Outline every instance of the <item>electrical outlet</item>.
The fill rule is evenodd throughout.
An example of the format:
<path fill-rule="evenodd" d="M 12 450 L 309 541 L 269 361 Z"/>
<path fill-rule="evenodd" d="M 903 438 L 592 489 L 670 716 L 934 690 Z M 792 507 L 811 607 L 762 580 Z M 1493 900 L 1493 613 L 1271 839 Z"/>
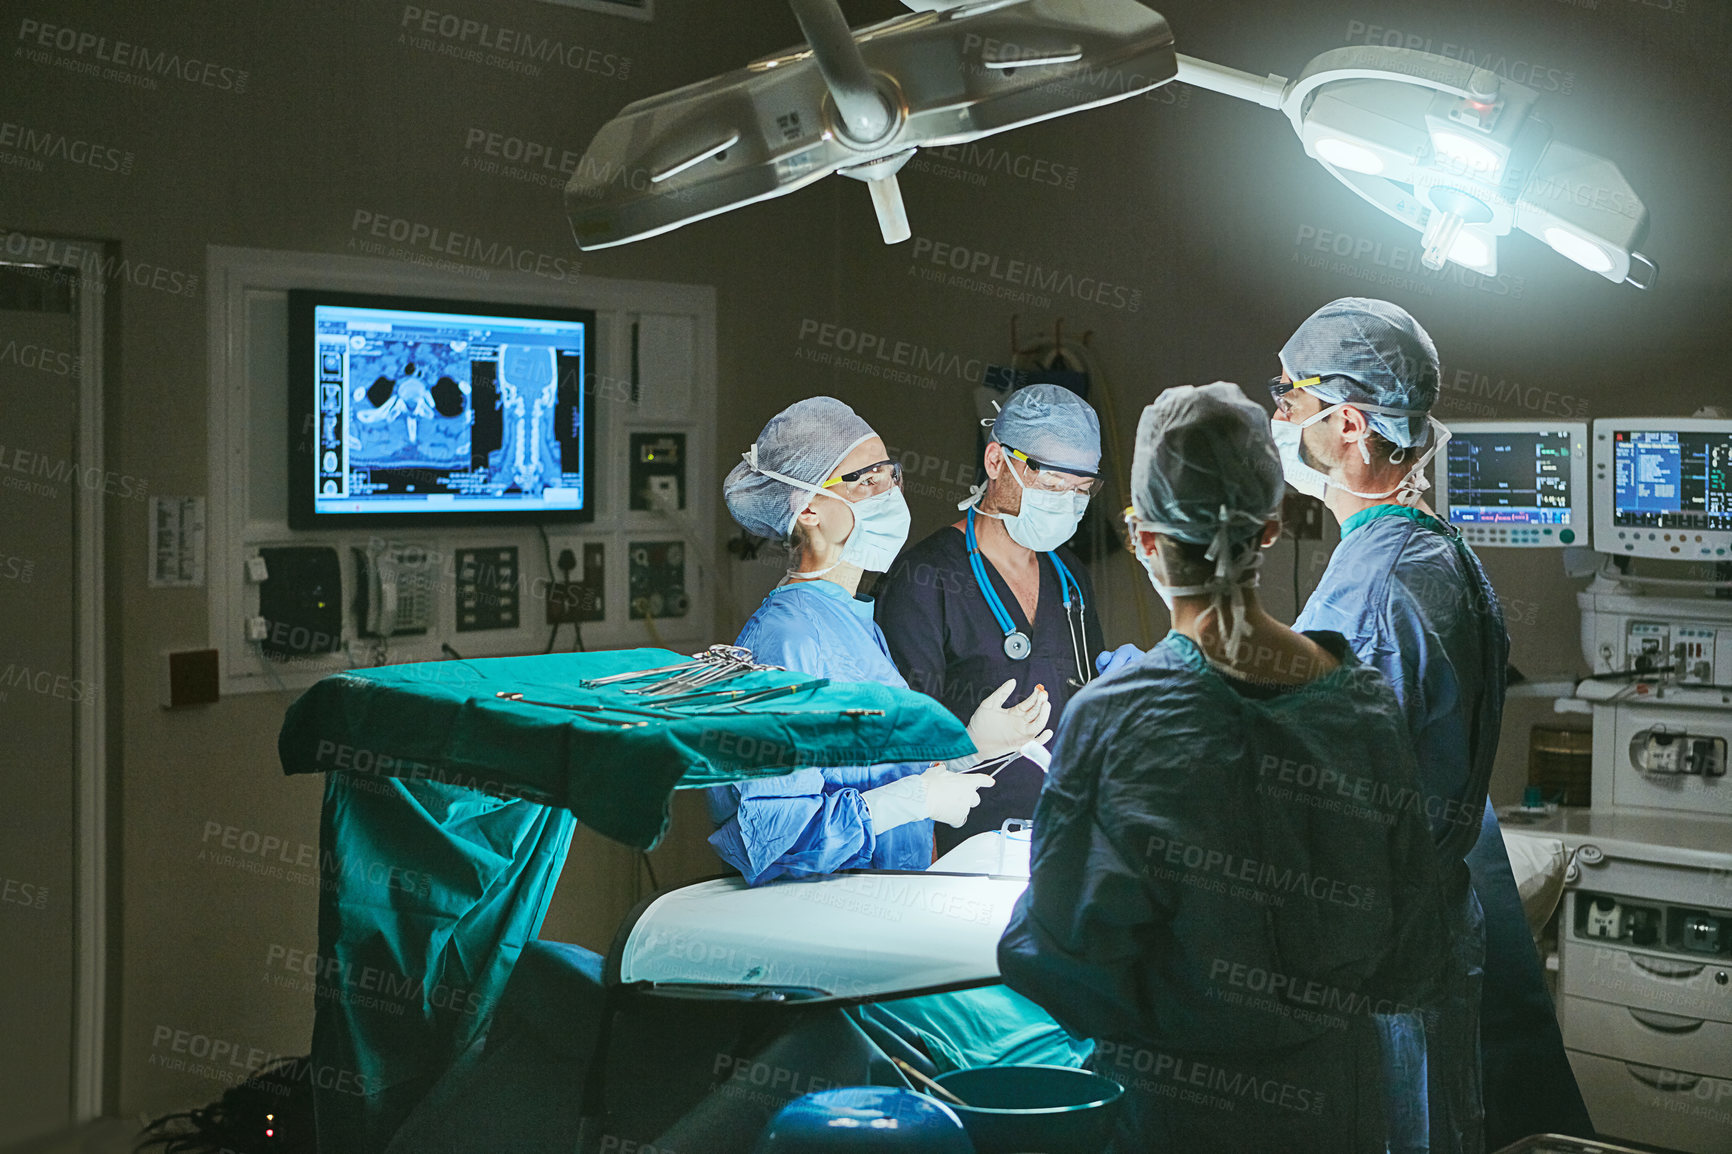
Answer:
<path fill-rule="evenodd" d="M 1282 507 L 1283 532 L 1296 540 L 1321 540 L 1323 536 L 1323 524 L 1325 507 L 1321 501 L 1290 489 L 1285 494 Z"/>
<path fill-rule="evenodd" d="M 673 513 L 678 511 L 680 505 L 677 478 L 670 476 L 654 476 L 648 480 L 648 503 L 650 510 L 665 513 Z"/>
<path fill-rule="evenodd" d="M 604 544 L 599 542 L 584 542 L 581 547 L 582 568 L 572 581 L 555 581 L 550 584 L 546 605 L 547 625 L 571 624 L 605 621 L 604 585 L 605 563 Z"/>

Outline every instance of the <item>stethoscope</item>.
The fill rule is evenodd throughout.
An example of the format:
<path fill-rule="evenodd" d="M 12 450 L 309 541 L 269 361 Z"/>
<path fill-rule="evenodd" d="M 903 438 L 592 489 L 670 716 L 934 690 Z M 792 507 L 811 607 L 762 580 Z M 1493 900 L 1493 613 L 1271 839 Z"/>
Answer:
<path fill-rule="evenodd" d="M 970 564 L 978 586 L 999 627 L 1003 632 L 1003 651 L 1010 660 L 1026 660 L 1032 652 L 1031 638 L 1016 627 L 1003 602 L 987 577 L 976 537 L 975 526 L 976 509 L 971 506 L 966 515 L 965 541 Z M 1044 554 L 1050 560 L 1059 578 L 1063 606 L 1079 678 L 1074 684 L 1079 687 L 1093 676 L 1085 662 L 1086 612 L 1081 585 L 1054 551 Z M 1073 616 L 1073 589 L 1076 611 Z M 1083 632 L 1079 638 L 1079 623 Z"/>

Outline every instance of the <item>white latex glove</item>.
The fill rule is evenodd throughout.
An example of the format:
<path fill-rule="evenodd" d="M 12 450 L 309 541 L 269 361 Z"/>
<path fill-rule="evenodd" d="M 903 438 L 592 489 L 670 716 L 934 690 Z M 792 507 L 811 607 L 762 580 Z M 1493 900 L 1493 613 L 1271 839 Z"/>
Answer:
<path fill-rule="evenodd" d="M 970 810 L 979 804 L 979 790 L 997 784 L 993 778 L 985 774 L 953 773 L 940 764 L 920 776 L 926 787 L 926 807 L 930 817 L 953 827 L 961 827 L 966 821 Z"/>
<path fill-rule="evenodd" d="M 912 774 L 880 787 L 864 791 L 860 794 L 867 805 L 875 833 L 880 834 L 904 824 L 930 818 L 958 828 L 965 823 L 969 810 L 979 804 L 978 790 L 997 784 L 985 774 L 968 774 L 952 772 L 939 764 L 920 774 Z"/>
<path fill-rule="evenodd" d="M 862 791 L 861 796 L 867 807 L 874 832 L 880 835 L 896 827 L 928 819 L 924 773 L 912 773 L 885 785 Z"/>
<path fill-rule="evenodd" d="M 1053 735 L 1045 726 L 1051 711 L 1051 705 L 1043 686 L 1037 685 L 1034 692 L 1018 705 L 1006 708 L 1002 704 L 1016 686 L 1014 679 L 1007 681 L 985 699 L 976 710 L 966 728 L 979 754 L 976 763 L 1016 751 L 1031 743 L 1042 744 Z"/>

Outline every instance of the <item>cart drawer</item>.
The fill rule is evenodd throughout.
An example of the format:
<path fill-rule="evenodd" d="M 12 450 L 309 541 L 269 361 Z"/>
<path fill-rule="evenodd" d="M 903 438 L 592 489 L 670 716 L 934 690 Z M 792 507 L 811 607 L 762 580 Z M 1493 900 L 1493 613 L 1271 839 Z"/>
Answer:
<path fill-rule="evenodd" d="M 1564 944 L 1560 993 L 1665 1013 L 1723 1023 L 1732 1022 L 1732 965 L 1724 960 L 1705 959 L 1699 962 L 1646 954 L 1624 947 L 1605 947 L 1570 938 Z"/>
<path fill-rule="evenodd" d="M 1732 1080 L 1732 1024 L 1659 1012 L 1566 995 L 1561 1010 L 1565 1047 L 1601 1056 Z"/>
<path fill-rule="evenodd" d="M 1622 1061 L 1569 1049 L 1567 1054 L 1597 1131 L 1602 1135 L 1704 1154 L 1732 1154 L 1732 1080 L 1715 1079 L 1643 1064 Z"/>

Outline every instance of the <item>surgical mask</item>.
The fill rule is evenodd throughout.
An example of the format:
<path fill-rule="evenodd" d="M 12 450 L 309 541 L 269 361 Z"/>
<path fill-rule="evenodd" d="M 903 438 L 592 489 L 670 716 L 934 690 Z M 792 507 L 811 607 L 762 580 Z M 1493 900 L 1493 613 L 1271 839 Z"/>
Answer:
<path fill-rule="evenodd" d="M 1286 482 L 1302 494 L 1322 501 L 1328 486 L 1328 477 L 1303 461 L 1301 453 L 1302 427 L 1294 422 L 1271 420 L 1272 437 L 1279 453 Z"/>
<path fill-rule="evenodd" d="M 900 487 L 892 487 L 884 492 L 849 505 L 856 523 L 844 543 L 839 563 L 850 563 L 871 572 L 888 572 L 907 539 L 911 525 L 911 515 Z"/>
<path fill-rule="evenodd" d="M 1302 460 L 1301 447 L 1303 430 L 1350 405 L 1363 411 L 1394 415 L 1413 415 L 1410 410 L 1352 402 L 1341 402 L 1325 407 L 1302 422 L 1271 421 L 1272 434 L 1281 458 L 1285 480 L 1301 493 L 1321 499 L 1328 487 L 1368 500 L 1383 500 L 1393 496 L 1399 504 L 1413 506 L 1430 484 L 1424 473 L 1425 467 L 1451 437 L 1449 430 L 1434 418 L 1428 417 L 1431 444 L 1413 463 L 1396 486 L 1379 493 L 1369 493 L 1350 489 L 1310 466 Z M 1362 434 L 1352 442 L 1357 445 L 1363 462 L 1370 464 L 1370 452 L 1367 442 L 1369 434 Z M 1402 463 L 1407 449 L 1402 447 L 1392 458 L 1392 463 Z"/>
<path fill-rule="evenodd" d="M 809 580 L 819 578 L 843 564 L 853 564 L 866 571 L 887 572 L 906 541 L 911 525 L 911 515 L 900 488 L 891 488 L 885 492 L 857 502 L 847 502 L 847 498 L 822 490 L 814 490 L 848 503 L 854 518 L 854 525 L 845 541 L 837 561 L 820 569 L 800 571 L 788 570 L 786 576 L 796 580 Z"/>
<path fill-rule="evenodd" d="M 1030 489 L 1021 479 L 1013 465 L 1007 460 L 1005 466 L 1022 491 L 1020 512 L 1011 515 L 978 509 L 979 514 L 1000 519 L 1013 541 L 1035 552 L 1051 552 L 1074 535 L 1087 508 L 1089 497 L 1084 493 Z M 977 505 L 986 490 L 984 484 L 958 507 Z"/>

